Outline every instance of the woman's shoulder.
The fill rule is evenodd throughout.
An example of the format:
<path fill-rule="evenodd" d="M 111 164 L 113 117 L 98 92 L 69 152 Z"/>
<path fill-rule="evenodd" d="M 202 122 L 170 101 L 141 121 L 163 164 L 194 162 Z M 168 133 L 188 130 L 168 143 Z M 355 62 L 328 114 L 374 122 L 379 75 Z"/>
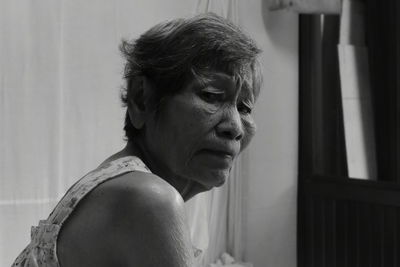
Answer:
<path fill-rule="evenodd" d="M 184 201 L 178 191 L 166 181 L 154 174 L 139 171 L 125 173 L 100 184 L 87 195 L 79 204 L 66 222 L 77 221 L 81 222 L 87 219 L 91 218 L 92 227 L 98 224 L 108 223 L 112 224 L 114 220 L 128 220 L 131 216 L 136 220 L 140 218 L 139 222 L 144 222 L 145 216 L 150 211 L 154 209 L 158 209 L 178 211 L 183 210 L 183 205 Z M 99 217 L 98 220 L 93 220 L 94 216 Z"/>
<path fill-rule="evenodd" d="M 186 266 L 184 262 L 189 262 L 191 257 L 191 248 L 184 218 L 183 200 L 178 192 L 168 183 L 154 174 L 136 171 L 127 173 L 101 184 L 86 197 L 78 207 L 64 227 L 60 234 L 59 254 L 64 258 L 74 259 L 83 258 L 79 255 L 96 255 L 97 259 L 101 258 L 99 264 L 116 260 L 121 260 L 143 266 L 149 262 L 166 257 L 163 261 L 170 261 L 173 266 Z M 158 251 L 170 252 L 164 255 L 158 255 Z M 75 261 L 65 266 L 74 266 Z M 74 253 L 73 257 L 66 256 Z"/>
<path fill-rule="evenodd" d="M 147 206 L 160 205 L 169 205 L 178 206 L 183 205 L 183 199 L 177 190 L 166 181 L 154 174 L 138 171 L 127 173 L 100 185 L 98 187 L 93 193 L 93 197 L 96 200 L 100 200 L 100 198 L 104 198 L 103 202 L 113 199 L 111 205 L 118 204 L 118 208 L 120 205 L 125 206 L 131 209 L 137 209 L 146 208 Z"/>

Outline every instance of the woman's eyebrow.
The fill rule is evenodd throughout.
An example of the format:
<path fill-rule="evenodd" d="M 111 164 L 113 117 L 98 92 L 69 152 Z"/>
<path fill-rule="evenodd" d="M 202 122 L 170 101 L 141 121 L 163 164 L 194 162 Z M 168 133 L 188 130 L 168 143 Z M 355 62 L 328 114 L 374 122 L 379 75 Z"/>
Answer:
<path fill-rule="evenodd" d="M 224 73 L 213 73 L 211 74 L 206 76 L 204 85 L 213 85 L 222 89 L 232 92 L 238 90 L 240 91 L 239 95 L 243 98 L 249 99 L 253 104 L 255 100 L 255 96 L 252 85 L 247 79 L 242 80 L 239 84 L 238 84 L 232 76 L 230 76 Z"/>
<path fill-rule="evenodd" d="M 251 84 L 246 80 L 244 80 L 241 85 L 240 91 L 241 90 L 240 94 L 242 97 L 249 98 L 253 103 L 255 98 L 253 89 Z"/>
<path fill-rule="evenodd" d="M 237 85 L 235 79 L 231 76 L 228 75 L 224 73 L 213 73 L 210 77 L 210 82 L 217 85 L 225 88 L 229 90 L 236 89 Z"/>
<path fill-rule="evenodd" d="M 208 72 L 200 75 L 195 79 L 195 83 L 200 86 L 207 86 L 209 85 L 214 86 L 218 88 L 231 91 L 232 90 L 236 88 L 237 86 L 233 78 L 230 76 L 224 73 L 208 73 Z"/>

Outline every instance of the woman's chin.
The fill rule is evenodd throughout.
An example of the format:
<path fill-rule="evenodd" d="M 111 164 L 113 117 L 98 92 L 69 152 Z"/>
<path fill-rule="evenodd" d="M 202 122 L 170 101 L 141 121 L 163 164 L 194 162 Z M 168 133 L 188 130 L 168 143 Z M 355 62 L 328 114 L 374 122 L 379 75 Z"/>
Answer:
<path fill-rule="evenodd" d="M 213 169 L 214 170 L 209 170 L 204 172 L 204 169 L 199 175 L 199 173 L 191 178 L 189 178 L 192 182 L 191 187 L 188 192 L 188 195 L 190 195 L 190 198 L 195 195 L 202 192 L 208 191 L 216 187 L 219 187 L 223 185 L 229 177 L 230 169 L 221 169 L 217 170 Z"/>
<path fill-rule="evenodd" d="M 229 175 L 224 175 L 226 174 L 219 173 L 219 175 L 214 174 L 212 177 L 205 179 L 206 177 L 203 176 L 202 179 L 193 179 L 189 189 L 188 190 L 183 196 L 183 197 L 185 201 L 191 198 L 197 194 L 200 193 L 204 192 L 209 191 L 214 188 L 222 186 L 226 181 Z"/>
<path fill-rule="evenodd" d="M 203 177 L 199 181 L 203 186 L 209 190 L 215 187 L 219 187 L 223 185 L 225 183 L 229 176 L 229 170 L 219 170 L 217 171 L 213 171 L 209 173 Z"/>
<path fill-rule="evenodd" d="M 221 180 L 217 183 L 216 184 L 214 187 L 220 187 L 225 184 L 226 180 L 227 179 L 222 179 L 224 180 Z"/>

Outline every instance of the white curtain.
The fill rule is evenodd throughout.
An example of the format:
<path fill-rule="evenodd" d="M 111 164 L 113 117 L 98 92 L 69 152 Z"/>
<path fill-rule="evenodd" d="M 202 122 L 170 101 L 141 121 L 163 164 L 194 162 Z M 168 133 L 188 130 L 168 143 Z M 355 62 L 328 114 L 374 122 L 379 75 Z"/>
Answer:
<path fill-rule="evenodd" d="M 205 7 L 199 1 L 175 0 L 164 1 L 154 0 L 139 1 L 123 0 L 114 1 L 102 0 L 72 1 L 68 0 L 43 0 L 39 1 L 23 0 L 1 0 L 0 5 L 0 266 L 10 266 L 17 255 L 29 241 L 30 226 L 37 224 L 39 219 L 46 218 L 57 201 L 76 180 L 95 167 L 109 155 L 122 148 L 124 144 L 122 127 L 124 113 L 119 100 L 119 89 L 123 84 L 122 75 L 123 61 L 117 48 L 121 38 L 135 38 L 154 24 L 164 20 L 188 15 L 203 7 L 232 19 L 237 9 L 233 9 L 235 1 L 210 1 Z M 188 216 L 195 245 L 207 251 L 202 259 L 203 265 L 213 260 L 226 250 L 239 259 L 241 255 L 241 170 L 239 165 L 226 185 L 209 193 L 201 194 L 188 203 Z"/>

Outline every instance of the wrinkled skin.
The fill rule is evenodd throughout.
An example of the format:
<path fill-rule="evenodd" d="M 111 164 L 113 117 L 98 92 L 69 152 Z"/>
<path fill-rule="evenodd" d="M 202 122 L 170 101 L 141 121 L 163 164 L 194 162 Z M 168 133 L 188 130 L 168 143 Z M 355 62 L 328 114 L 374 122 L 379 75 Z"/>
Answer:
<path fill-rule="evenodd" d="M 187 199 L 197 193 L 208 190 L 213 187 L 222 185 L 228 177 L 234 161 L 239 153 L 247 146 L 255 133 L 256 127 L 251 114 L 255 99 L 252 89 L 249 82 L 244 82 L 239 87 L 231 77 L 223 73 L 209 74 L 205 83 L 197 80 L 191 82 L 179 93 L 169 97 L 160 103 L 156 111 L 151 112 L 145 121 L 145 136 L 142 150 L 145 161 L 154 172 L 168 181 Z"/>

